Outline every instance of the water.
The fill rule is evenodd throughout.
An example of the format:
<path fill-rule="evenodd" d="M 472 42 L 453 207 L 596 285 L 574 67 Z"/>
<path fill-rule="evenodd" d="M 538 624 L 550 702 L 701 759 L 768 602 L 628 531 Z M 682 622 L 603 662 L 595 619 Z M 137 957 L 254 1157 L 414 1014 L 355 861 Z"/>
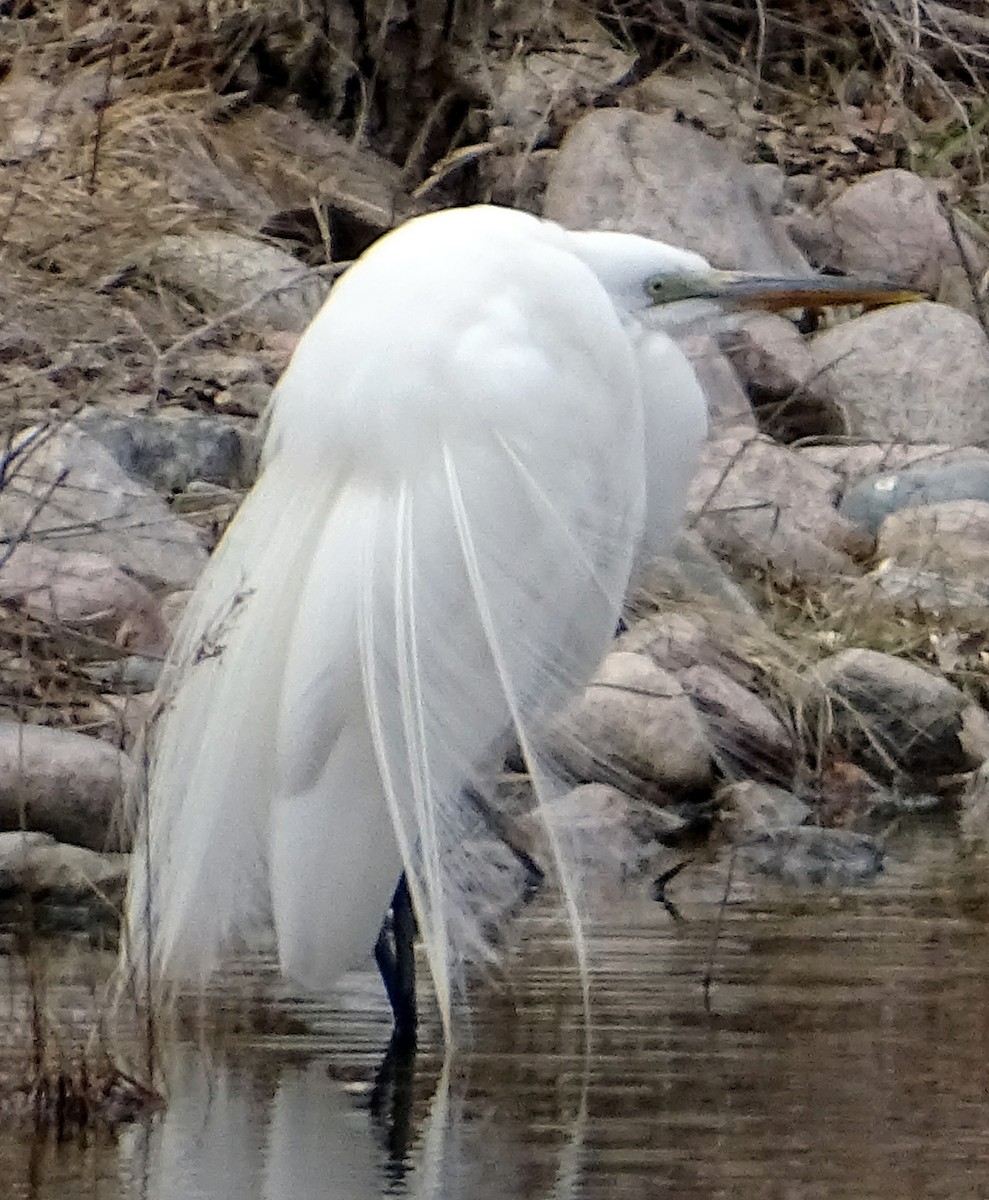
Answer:
<path fill-rule="evenodd" d="M 534 911 L 521 923 L 522 943 L 502 975 L 477 991 L 471 1043 L 444 1064 L 429 1020 L 417 1059 L 380 1068 L 388 1025 L 373 975 L 354 975 L 332 1008 L 290 1000 L 267 978 L 242 980 L 241 999 L 228 998 L 215 1028 L 183 1038 L 169 1052 L 170 1104 L 150 1121 L 63 1142 L 0 1130 L 0 1194 L 13 1200 L 355 1200 L 384 1196 L 487 1200 L 647 1197 L 765 1197 L 792 1200 L 981 1196 L 989 1192 L 989 916 L 982 879 L 965 866 L 951 838 L 929 831 L 893 845 L 894 861 L 876 886 L 837 896 L 795 894 L 739 882 L 718 926 L 723 866 L 693 867 L 670 886 L 686 918 L 678 925 L 645 892 L 612 908 L 607 925 L 594 929 L 594 1041 L 585 1055 L 578 989 L 566 950 L 549 919 Z M 67 1004 L 74 994 L 67 976 L 52 993 Z"/>

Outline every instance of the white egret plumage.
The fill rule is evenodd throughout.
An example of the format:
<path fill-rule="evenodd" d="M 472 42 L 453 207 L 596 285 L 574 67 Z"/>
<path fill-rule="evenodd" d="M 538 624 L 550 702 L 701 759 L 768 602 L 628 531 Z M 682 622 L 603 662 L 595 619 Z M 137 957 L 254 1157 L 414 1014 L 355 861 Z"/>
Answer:
<path fill-rule="evenodd" d="M 706 426 L 704 397 L 688 362 L 660 326 L 681 302 L 786 305 L 829 286 L 840 301 L 848 282 L 770 280 L 717 272 L 697 255 L 629 234 L 572 232 L 520 212 L 482 206 L 420 216 L 380 240 L 345 274 L 301 340 L 273 398 L 260 474 L 191 598 L 162 683 L 160 714 L 150 736 L 146 819 L 139 824 L 127 916 L 131 961 L 159 982 L 203 982 L 231 944 L 271 918 L 282 970 L 311 987 L 325 989 L 368 955 L 400 874 L 405 871 L 447 1034 L 461 963 L 480 948 L 485 907 L 504 884 L 505 867 L 470 849 L 464 787 L 488 796 L 508 738 L 518 739 L 543 814 L 561 789 L 545 747 L 550 724 L 606 652 L 636 559 L 665 550 L 676 531 Z M 580 952 L 579 904 L 564 832 L 548 822 L 557 871 Z"/>

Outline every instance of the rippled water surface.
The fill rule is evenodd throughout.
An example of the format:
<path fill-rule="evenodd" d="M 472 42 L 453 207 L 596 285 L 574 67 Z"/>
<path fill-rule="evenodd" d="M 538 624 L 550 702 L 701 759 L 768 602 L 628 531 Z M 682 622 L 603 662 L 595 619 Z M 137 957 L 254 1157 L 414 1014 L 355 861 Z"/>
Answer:
<path fill-rule="evenodd" d="M 150 1121 L 63 1142 L 0 1128 L 0 1195 L 16 1200 L 300 1200 L 406 1196 L 506 1200 L 524 1197 L 683 1197 L 878 1198 L 983 1196 L 989 1191 L 989 920 L 984 883 L 963 865 L 951 839 L 928 833 L 893 845 L 893 862 L 877 886 L 839 896 L 799 895 L 739 882 L 719 919 L 723 868 L 690 868 L 671 887 L 686 919 L 678 924 L 646 897 L 624 901 L 594 933 L 594 1039 L 584 1054 L 580 1001 L 569 956 L 550 921 L 534 911 L 520 925 L 523 941 L 502 976 L 476 992 L 472 1041 L 444 1064 L 430 1023 L 417 1059 L 382 1064 L 388 1025 L 373 975 L 354 975 L 332 1009 L 280 997 L 270 980 L 245 981 L 246 996 L 227 999 L 218 1028 L 188 1036 L 167 1052 L 170 1104 Z M 71 1007 L 74 986 L 66 974 L 48 1003 Z"/>

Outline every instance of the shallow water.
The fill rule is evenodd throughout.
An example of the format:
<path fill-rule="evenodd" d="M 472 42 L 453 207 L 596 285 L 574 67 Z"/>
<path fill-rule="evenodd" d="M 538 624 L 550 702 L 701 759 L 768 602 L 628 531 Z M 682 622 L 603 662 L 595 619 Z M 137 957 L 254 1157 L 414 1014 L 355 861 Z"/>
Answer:
<path fill-rule="evenodd" d="M 351 1200 L 395 1196 L 513 1200 L 525 1197 L 856 1197 L 951 1197 L 989 1194 L 989 911 L 984 883 L 964 866 L 951 838 L 929 832 L 894 843 L 891 867 L 875 886 L 839 896 L 793 894 L 738 880 L 718 925 L 724 866 L 691 868 L 670 887 L 686 919 L 678 924 L 643 893 L 613 909 L 608 923 L 592 931 L 594 1040 L 585 1054 L 579 992 L 569 956 L 551 921 L 534 911 L 521 923 L 522 941 L 502 976 L 476 991 L 472 1037 L 444 1066 L 429 1020 L 418 1058 L 380 1070 L 388 1023 L 373 975 L 353 975 L 332 1008 L 279 998 L 270 978 L 242 980 L 238 1000 L 228 995 L 219 1024 L 180 1041 L 168 1054 L 169 1105 L 147 1122 L 63 1142 L 0 1129 L 0 1195 L 15 1200 Z M 68 1003 L 73 991 L 66 977 L 52 994 Z"/>

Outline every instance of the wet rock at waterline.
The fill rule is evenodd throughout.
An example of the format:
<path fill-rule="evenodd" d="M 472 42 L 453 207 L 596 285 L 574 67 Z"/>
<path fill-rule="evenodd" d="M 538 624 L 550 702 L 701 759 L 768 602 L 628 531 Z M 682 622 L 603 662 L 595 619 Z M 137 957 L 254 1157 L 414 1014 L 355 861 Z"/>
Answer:
<path fill-rule="evenodd" d="M 94 850 L 120 849 L 126 845 L 126 832 L 118 826 L 121 797 L 133 771 L 128 756 L 101 739 L 62 729 L 0 721 L 0 829 L 37 831 Z"/>
<path fill-rule="evenodd" d="M 743 780 L 726 785 L 716 795 L 723 827 L 734 841 L 743 840 L 757 833 L 800 826 L 812 816 L 811 808 L 786 788 L 749 780 Z"/>
<path fill-rule="evenodd" d="M 869 883 L 883 870 L 885 857 L 881 846 L 871 837 L 840 829 L 830 829 L 813 826 L 802 826 L 794 828 L 778 828 L 747 836 L 738 844 L 736 861 L 742 868 L 774 879 L 783 884 L 798 888 L 841 888 Z"/>
<path fill-rule="evenodd" d="M 552 803 L 548 817 L 561 831 L 571 852 L 575 850 L 584 870 L 593 878 L 618 883 L 636 878 L 652 868 L 686 832 L 689 824 L 686 818 L 670 809 L 636 799 L 617 788 L 603 783 L 587 783 L 579 786 Z M 553 858 L 542 817 L 529 816 L 522 824 L 537 861 L 551 862 Z"/>
<path fill-rule="evenodd" d="M 806 706 L 818 714 L 852 761 L 863 766 L 882 780 L 905 776 L 924 778 L 965 773 L 978 767 L 989 755 L 989 716 L 960 690 L 939 674 L 891 655 L 865 649 L 846 650 L 822 662 L 805 676 Z"/>

